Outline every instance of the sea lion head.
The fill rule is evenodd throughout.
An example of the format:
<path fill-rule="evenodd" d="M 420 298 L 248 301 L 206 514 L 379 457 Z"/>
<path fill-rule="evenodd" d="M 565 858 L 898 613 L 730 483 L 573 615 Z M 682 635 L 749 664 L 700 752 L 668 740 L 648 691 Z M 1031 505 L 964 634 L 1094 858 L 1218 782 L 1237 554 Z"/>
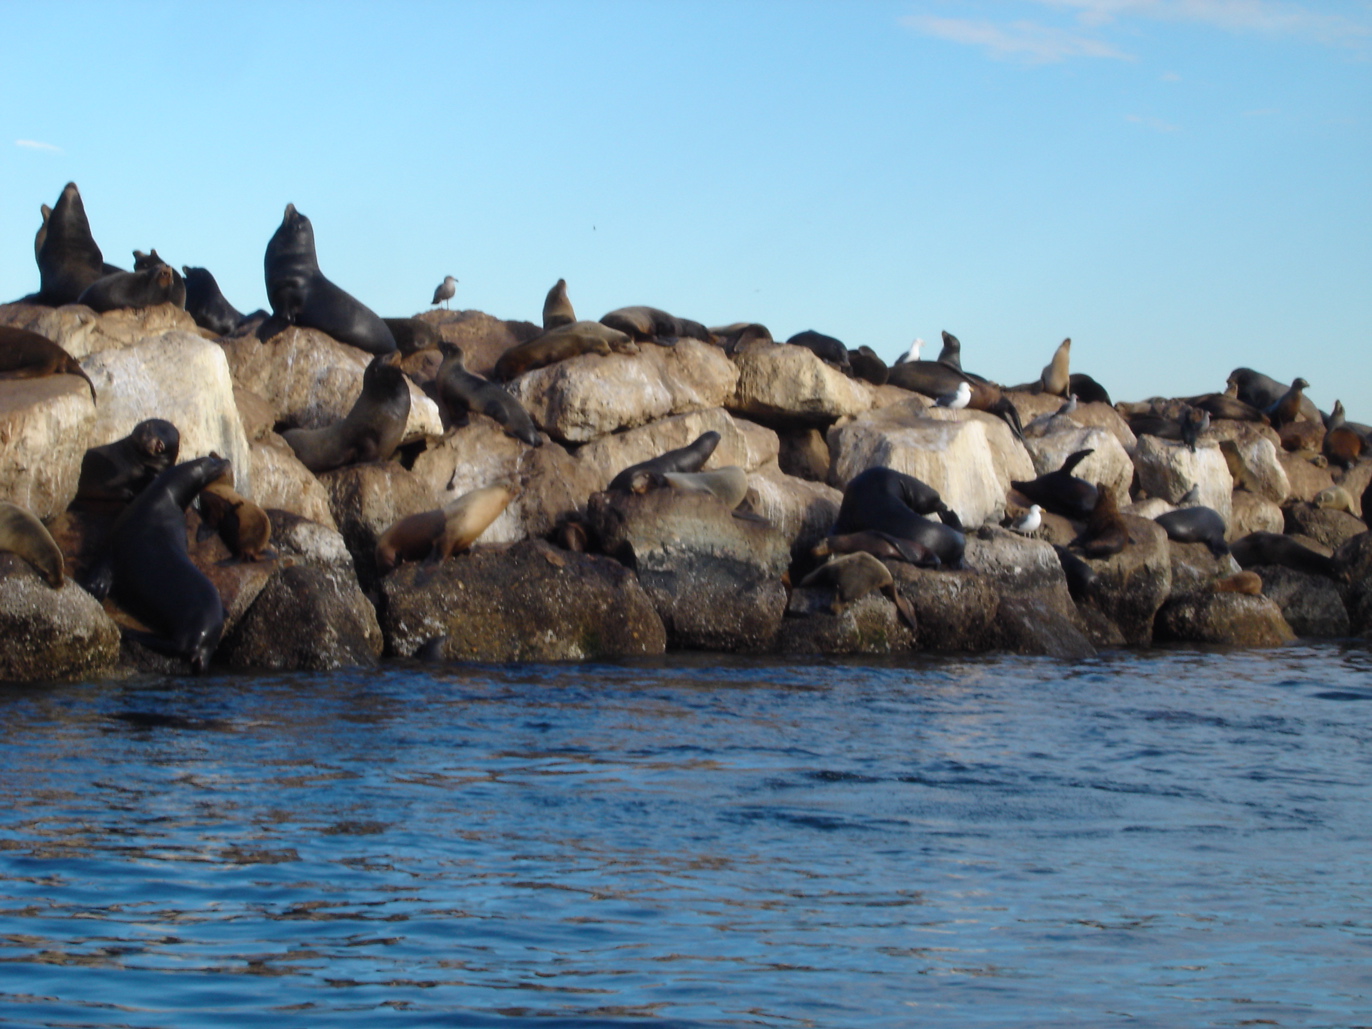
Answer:
<path fill-rule="evenodd" d="M 406 390 L 404 373 L 393 358 L 398 358 L 398 351 L 390 354 L 374 356 L 367 366 L 363 378 L 363 394 L 375 397 L 390 397 Z"/>
<path fill-rule="evenodd" d="M 174 424 L 167 420 L 154 418 L 145 420 L 137 424 L 129 435 L 135 446 L 149 457 L 161 457 L 167 466 L 176 461 L 179 450 L 179 432 Z"/>

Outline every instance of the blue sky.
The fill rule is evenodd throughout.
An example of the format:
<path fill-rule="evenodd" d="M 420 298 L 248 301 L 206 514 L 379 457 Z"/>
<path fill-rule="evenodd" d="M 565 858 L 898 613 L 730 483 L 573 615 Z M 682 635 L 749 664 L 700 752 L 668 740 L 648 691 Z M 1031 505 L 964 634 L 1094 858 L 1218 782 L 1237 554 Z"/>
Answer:
<path fill-rule="evenodd" d="M 0 295 L 13 298 L 38 287 L 31 246 L 40 206 L 76 180 L 106 259 L 128 266 L 134 247 L 213 270 L 228 298 L 244 311 L 266 304 L 261 254 L 288 201 L 313 219 L 323 272 L 386 317 L 422 311 L 445 273 L 460 278 L 456 305 L 536 322 L 547 287 L 563 276 L 580 317 L 642 302 L 711 324 L 756 319 L 782 338 L 811 327 L 893 358 L 919 335 L 936 348 L 941 328 L 960 336 L 965 366 L 1007 384 L 1034 379 L 1064 335 L 1073 337 L 1073 369 L 1095 375 L 1119 400 L 1221 389 L 1231 368 L 1248 364 L 1285 381 L 1302 374 L 1322 408 L 1341 397 L 1353 418 L 1372 423 L 1372 3 L 1253 0 L 918 0 L 904 2 L 326 4 L 2 4 L 9 48 L 0 71 Z"/>

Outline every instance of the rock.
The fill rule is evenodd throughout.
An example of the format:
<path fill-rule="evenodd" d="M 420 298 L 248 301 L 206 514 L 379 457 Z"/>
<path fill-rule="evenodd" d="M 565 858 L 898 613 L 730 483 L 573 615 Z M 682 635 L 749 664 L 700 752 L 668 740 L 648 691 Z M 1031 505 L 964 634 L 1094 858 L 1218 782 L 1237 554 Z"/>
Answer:
<path fill-rule="evenodd" d="M 1206 589 L 1210 584 L 1239 570 L 1237 563 L 1227 554 L 1216 558 L 1205 543 L 1183 543 L 1168 539 L 1168 549 L 1171 566 L 1171 588 L 1169 596 L 1175 598 Z"/>
<path fill-rule="evenodd" d="M 751 472 L 777 459 L 779 451 L 778 437 L 775 432 L 742 419 L 732 418 L 722 407 L 667 418 L 624 432 L 600 438 L 580 448 L 576 454 L 577 461 L 582 464 L 595 492 L 605 489 L 619 472 L 630 466 L 690 444 L 707 431 L 719 432 L 722 439 L 706 464 L 707 469 L 736 465 Z"/>
<path fill-rule="evenodd" d="M 1280 533 L 1284 531 L 1284 516 L 1281 508 L 1271 500 L 1245 490 L 1236 489 L 1232 495 L 1232 514 L 1227 526 L 1226 539 L 1232 541 L 1255 532 L 1271 532 Z"/>
<path fill-rule="evenodd" d="M 786 602 L 782 579 L 791 557 L 785 536 L 767 523 L 737 518 L 711 495 L 659 489 L 645 494 L 598 493 L 589 498 L 588 518 L 604 551 L 634 570 L 665 625 L 669 643 L 675 648 L 739 651 L 769 650 L 779 629 Z"/>
<path fill-rule="evenodd" d="M 1042 437 L 1026 436 L 1025 444 L 1034 466 L 1031 474 L 1013 476 L 1017 480 L 1025 481 L 1059 470 L 1068 456 L 1080 450 L 1091 449 L 1092 453 L 1077 465 L 1072 474 L 1093 484 L 1105 483 L 1120 504 L 1127 504 L 1135 471 L 1130 457 L 1113 433 L 1093 426 L 1055 431 Z"/>
<path fill-rule="evenodd" d="M 1154 520 L 1161 515 L 1178 509 L 1175 506 L 1160 498 L 1150 498 L 1121 508 L 1122 513 L 1130 514 L 1143 519 Z"/>
<path fill-rule="evenodd" d="M 1200 487 L 1196 503 L 1216 510 L 1228 525 L 1232 516 L 1232 496 L 1234 485 L 1226 459 L 1218 446 L 1202 442 L 1193 453 L 1184 444 L 1146 435 L 1140 437 L 1133 458 L 1140 488 L 1153 497 L 1159 497 L 1175 505 L 1194 487 Z"/>
<path fill-rule="evenodd" d="M 409 657 L 435 637 L 446 637 L 439 650 L 449 660 L 503 661 L 593 660 L 601 658 L 664 653 L 666 638 L 662 623 L 633 574 L 607 557 L 561 551 L 542 541 L 527 541 L 510 545 L 482 546 L 437 565 L 404 564 L 381 583 L 386 601 L 382 625 L 390 653 Z"/>
<path fill-rule="evenodd" d="M 980 572 L 967 570 L 951 571 L 922 569 L 900 563 L 893 563 L 889 566 L 899 592 L 915 608 L 919 649 L 941 652 L 977 652 L 990 649 L 995 643 L 993 624 L 1001 600 L 990 577 Z"/>
<path fill-rule="evenodd" d="M 834 458 L 830 471 L 830 483 L 840 489 L 868 467 L 883 466 L 914 476 L 938 491 L 946 504 L 955 511 L 966 528 L 1001 519 L 1010 482 L 1034 478 L 1030 457 L 1001 420 L 982 412 L 927 408 L 918 399 L 880 409 L 833 428 L 827 434 Z"/>
<path fill-rule="evenodd" d="M 1123 515 L 1132 541 L 1119 554 L 1103 559 L 1088 559 L 1087 564 L 1096 572 L 1097 580 L 1090 597 L 1091 604 L 1117 626 L 1127 644 L 1137 646 L 1147 645 L 1151 641 L 1154 616 L 1171 592 L 1171 556 L 1165 531 L 1154 522 Z"/>
<path fill-rule="evenodd" d="M 1096 428 L 1110 432 L 1127 452 L 1132 452 L 1138 439 L 1116 409 L 1102 402 L 1081 403 L 1069 414 L 1054 417 L 1064 399 L 1055 395 L 1009 391 L 1004 394 L 1017 409 L 1025 429 L 1025 436 L 1038 437 L 1079 428 Z"/>
<path fill-rule="evenodd" d="M 1280 566 L 1253 567 L 1263 581 L 1262 594 L 1277 604 L 1287 622 L 1296 635 L 1304 637 L 1338 638 L 1350 635 L 1350 619 L 1338 586 L 1326 577 L 1304 573 Z"/>
<path fill-rule="evenodd" d="M 1351 631 L 1372 639 L 1372 532 L 1366 532 L 1344 543 L 1334 557 L 1345 573 L 1345 580 L 1340 587 L 1349 616 Z"/>
<path fill-rule="evenodd" d="M 351 554 L 343 537 L 335 528 L 315 522 L 288 511 L 272 509 L 268 511 L 272 526 L 272 544 L 284 560 L 292 559 L 297 563 L 323 570 L 345 582 L 356 583 L 356 574 Z"/>
<path fill-rule="evenodd" d="M 339 581 L 320 569 L 301 564 L 279 568 L 233 632 L 228 633 L 216 656 L 216 661 L 230 668 L 322 671 L 346 667 L 375 665 L 382 650 L 382 636 L 373 609 L 356 585 L 341 589 Z"/>
<path fill-rule="evenodd" d="M 330 505 L 329 494 L 314 473 L 304 466 L 283 438 L 272 431 L 263 441 L 251 443 L 254 499 L 261 507 L 285 510 L 332 528 L 336 528 Z"/>
<path fill-rule="evenodd" d="M 1195 593 L 1168 602 L 1158 613 L 1156 621 L 1156 637 L 1161 640 L 1249 647 L 1269 647 L 1291 642 L 1296 637 L 1283 617 L 1280 609 L 1270 598 L 1231 593 Z"/>
<path fill-rule="evenodd" d="M 853 379 L 825 363 L 805 347 L 787 344 L 761 346 L 733 355 L 739 372 L 734 396 L 726 404 L 730 410 L 769 424 L 787 427 L 822 426 L 844 415 L 856 415 L 872 408 L 874 387 L 862 381 Z"/>
<path fill-rule="evenodd" d="M 779 432 L 780 450 L 777 460 L 781 469 L 787 475 L 821 483 L 826 480 L 830 464 L 830 453 L 823 434 L 816 428 L 803 428 Z"/>
<path fill-rule="evenodd" d="M 0 323 L 26 329 L 44 336 L 56 343 L 84 365 L 84 359 L 91 355 L 135 345 L 146 339 L 172 331 L 184 332 L 205 338 L 188 312 L 170 303 L 144 308 L 122 309 L 100 314 L 83 305 L 74 304 L 53 308 L 40 305 L 14 304 L 0 306 Z"/>
<path fill-rule="evenodd" d="M 15 554 L 0 552 L 0 681 L 17 682 L 87 679 L 106 675 L 113 670 L 119 657 L 120 630 L 91 596 L 69 579 L 58 589 L 53 589 L 24 561 Z"/>
<path fill-rule="evenodd" d="M 353 557 L 358 579 L 364 589 L 371 589 L 376 581 L 375 547 L 378 539 L 388 528 L 403 517 L 437 508 L 440 504 L 434 493 L 422 479 L 393 462 L 375 462 L 342 468 L 322 474 L 319 478 L 329 495 L 333 518 Z"/>
<path fill-rule="evenodd" d="M 1026 537 L 995 526 L 984 526 L 968 536 L 965 556 L 969 566 L 988 576 L 1000 598 L 991 633 L 992 647 L 1023 654 L 1041 654 L 1075 661 L 1095 655 L 1095 649 L 1088 638 L 1070 594 L 1060 560 L 1049 542 Z"/>
<path fill-rule="evenodd" d="M 1372 512 L 1363 509 L 1361 499 L 1372 480 L 1372 460 L 1362 460 L 1339 478 L 1339 485 L 1351 496 L 1353 503 L 1353 513 L 1361 518 L 1366 519 L 1372 518 Z"/>
<path fill-rule="evenodd" d="M 685 337 L 671 348 L 645 344 L 638 354 L 583 355 L 523 374 L 508 385 L 511 393 L 524 405 L 537 426 L 561 441 L 582 442 L 673 415 L 721 407 L 733 393 L 739 372 L 718 347 Z"/>
<path fill-rule="evenodd" d="M 511 347 L 535 338 L 543 333 L 541 326 L 525 321 L 505 321 L 476 310 L 431 310 L 415 316 L 436 327 L 444 341 L 456 344 L 463 349 L 465 367 L 473 373 L 489 378 L 499 357 Z"/>
<path fill-rule="evenodd" d="M 235 401 L 233 380 L 222 348 L 193 332 L 173 331 L 141 340 L 137 345 L 103 351 L 82 361 L 99 395 L 98 413 L 87 446 L 100 446 L 126 437 L 137 423 L 152 417 L 170 420 L 180 432 L 180 461 L 215 453 L 233 461 L 236 492 L 253 499 L 251 452 Z"/>
<path fill-rule="evenodd" d="M 226 340 L 223 346 L 236 385 L 257 394 L 273 410 L 276 424 L 282 428 L 320 428 L 345 417 L 361 392 L 363 374 L 373 355 L 337 341 L 317 330 L 291 327 L 263 342 L 252 333 Z M 427 435 L 440 436 L 443 430 L 437 404 L 410 381 L 411 407 L 404 437 L 406 441 Z"/>
<path fill-rule="evenodd" d="M 801 479 L 785 474 L 774 462 L 749 475 L 750 489 L 749 500 L 753 512 L 765 518 L 782 533 L 793 553 L 807 551 L 829 533 L 837 518 L 842 499 L 842 492 L 824 484 Z"/>
<path fill-rule="evenodd" d="M 1276 531 L 1292 535 L 1302 535 L 1317 541 L 1334 551 L 1352 538 L 1368 531 L 1366 525 L 1358 518 L 1346 512 L 1332 509 L 1322 509 L 1306 502 L 1296 502 L 1284 508 L 1284 527 Z"/>
<path fill-rule="evenodd" d="M 31 510 L 40 520 L 54 517 L 64 511 L 75 497 L 83 457 L 97 422 L 97 412 L 86 383 L 74 375 L 61 375 L 35 379 L 0 381 L 0 497 Z"/>
<path fill-rule="evenodd" d="M 1279 451 L 1278 458 L 1290 485 L 1288 500 L 1312 502 L 1319 493 L 1333 485 L 1333 478 L 1328 468 L 1319 466 L 1312 461 L 1312 455 Z"/>
<path fill-rule="evenodd" d="M 915 633 L 901 620 L 894 603 L 880 593 L 870 594 L 847 606 L 838 615 L 832 612 L 833 593 L 831 589 L 805 589 L 794 590 L 777 641 L 777 650 L 784 654 L 887 654 L 911 650 L 915 644 Z"/>
<path fill-rule="evenodd" d="M 276 421 L 275 410 L 261 397 L 252 391 L 235 386 L 233 391 L 235 402 L 246 437 L 250 444 L 261 442 L 273 435 Z"/>
<path fill-rule="evenodd" d="M 1222 454 L 1225 458 L 1235 489 L 1241 489 L 1278 504 L 1284 503 L 1291 490 L 1291 485 L 1279 455 L 1280 451 L 1271 430 L 1252 423 L 1220 420 L 1213 423 L 1209 434 L 1216 437 Z"/>
<path fill-rule="evenodd" d="M 1002 596 L 995 620 L 995 648 L 1021 654 L 1050 656 L 1061 660 L 1078 661 L 1096 656 L 1097 650 L 1073 605 L 1067 613 L 1042 596 L 1030 595 Z"/>

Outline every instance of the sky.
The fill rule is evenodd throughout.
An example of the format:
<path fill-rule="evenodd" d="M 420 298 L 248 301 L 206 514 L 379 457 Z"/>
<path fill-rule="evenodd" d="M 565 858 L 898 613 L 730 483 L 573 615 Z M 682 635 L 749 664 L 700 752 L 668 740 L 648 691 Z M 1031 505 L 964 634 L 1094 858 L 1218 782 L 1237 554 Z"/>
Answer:
<path fill-rule="evenodd" d="M 712 325 L 758 320 L 778 339 L 812 328 L 893 359 L 921 336 L 936 355 L 941 329 L 960 337 L 964 367 L 1008 385 L 1035 379 L 1063 337 L 1073 338 L 1072 369 L 1094 375 L 1118 400 L 1222 390 L 1231 369 L 1248 365 L 1285 382 L 1302 375 L 1322 409 L 1341 397 L 1352 419 L 1372 423 L 1372 0 L 998 0 L 638 2 L 46 4 L 0 1 L 0 21 L 10 42 L 0 76 L 0 298 L 16 298 L 39 287 L 32 246 L 40 209 L 75 180 L 106 260 L 129 268 L 135 247 L 211 271 L 240 311 L 267 306 L 261 256 L 289 201 L 313 220 L 322 272 L 385 317 L 423 312 L 444 274 L 460 279 L 454 306 L 538 322 L 546 290 L 561 277 L 581 318 L 645 303 Z"/>

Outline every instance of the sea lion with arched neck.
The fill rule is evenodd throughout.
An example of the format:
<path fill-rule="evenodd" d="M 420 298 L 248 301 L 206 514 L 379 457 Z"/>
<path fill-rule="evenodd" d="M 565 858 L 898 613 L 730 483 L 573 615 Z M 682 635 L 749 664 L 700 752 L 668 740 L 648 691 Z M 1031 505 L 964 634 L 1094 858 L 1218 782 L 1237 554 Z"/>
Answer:
<path fill-rule="evenodd" d="M 318 265 L 313 227 L 308 217 L 298 212 L 293 204 L 288 204 L 281 223 L 267 244 L 264 261 L 266 287 L 274 316 L 286 323 L 319 330 L 336 340 L 374 354 L 386 354 L 396 350 L 395 340 L 382 319 L 371 310 L 324 276 Z"/>
<path fill-rule="evenodd" d="M 40 334 L 10 326 L 0 326 L 0 379 L 38 378 L 58 374 L 74 374 L 87 382 L 93 402 L 98 402 L 93 383 L 77 361 L 62 347 Z"/>
<path fill-rule="evenodd" d="M 450 424 L 466 424 L 468 412 L 474 412 L 491 418 L 501 425 L 507 433 L 533 447 L 542 446 L 543 440 L 527 411 L 519 401 L 500 385 L 468 371 L 465 367 L 462 349 L 453 343 L 444 342 L 438 347 L 445 357 L 434 379 L 439 401 L 446 411 Z"/>
<path fill-rule="evenodd" d="M 670 472 L 690 473 L 699 471 L 713 453 L 722 438 L 717 431 L 707 431 L 687 446 L 668 451 L 656 457 L 630 466 L 617 474 L 606 488 L 608 491 L 633 492 L 636 478 L 646 473 L 659 475 Z"/>
<path fill-rule="evenodd" d="M 286 431 L 283 436 L 301 462 L 315 474 L 350 464 L 386 460 L 393 454 L 403 437 L 411 406 L 408 382 L 402 370 L 387 355 L 376 355 L 364 371 L 362 391 L 345 418 L 322 428 L 312 429 L 297 428 Z"/>
<path fill-rule="evenodd" d="M 1029 481 L 1012 481 L 1011 486 L 1025 497 L 1049 511 L 1070 518 L 1086 518 L 1094 509 L 1098 499 L 1098 487 L 1072 474 L 1073 468 L 1092 453 L 1094 449 L 1084 449 L 1069 455 L 1057 471 L 1047 473 Z"/>
<path fill-rule="evenodd" d="M 573 307 L 567 295 L 566 280 L 560 278 L 549 291 L 545 299 L 542 314 L 543 327 L 545 331 L 565 325 L 571 325 L 577 321 Z"/>
<path fill-rule="evenodd" d="M 924 517 L 919 511 L 947 513 L 953 521 L 957 520 L 932 488 L 912 477 L 888 468 L 868 468 L 851 480 L 845 489 L 837 520 L 831 532 L 836 535 L 872 530 L 916 542 L 932 551 L 947 568 L 964 568 L 965 535 L 951 525 Z"/>
<path fill-rule="evenodd" d="M 223 295 L 212 273 L 202 267 L 183 266 L 186 294 L 185 307 L 197 325 L 221 336 L 229 335 L 243 320 L 243 315 Z"/>
<path fill-rule="evenodd" d="M 1043 392 L 1064 397 L 1070 393 L 1070 353 L 1071 341 L 1070 337 L 1064 339 L 1058 347 L 1048 365 L 1043 368 L 1040 379 L 1040 385 Z"/>
<path fill-rule="evenodd" d="M 37 253 L 37 261 L 40 273 L 40 290 L 33 300 L 38 303 L 53 306 L 76 303 L 83 292 L 107 273 L 100 248 L 93 239 L 81 196 L 75 182 L 69 182 L 64 188 L 45 225 L 44 237 Z"/>

